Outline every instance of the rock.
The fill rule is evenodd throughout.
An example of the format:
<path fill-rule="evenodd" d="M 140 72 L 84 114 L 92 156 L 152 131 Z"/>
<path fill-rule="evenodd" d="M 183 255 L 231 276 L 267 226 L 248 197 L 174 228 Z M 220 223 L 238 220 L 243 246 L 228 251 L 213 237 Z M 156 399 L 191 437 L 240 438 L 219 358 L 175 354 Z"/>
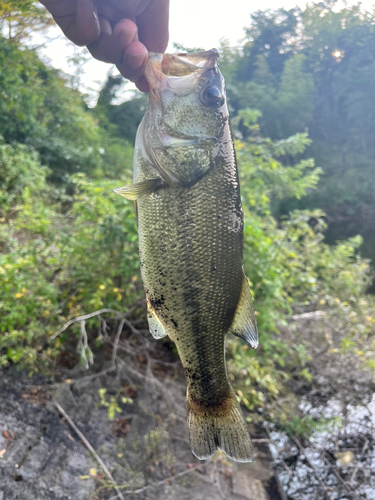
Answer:
<path fill-rule="evenodd" d="M 95 460 L 65 419 L 58 412 L 52 402 L 57 401 L 64 409 L 96 451 L 109 469 L 119 485 L 127 485 L 126 500 L 139 499 L 139 495 L 131 495 L 131 489 L 149 488 L 144 492 L 156 500 L 216 500 L 224 493 L 227 500 L 269 500 L 263 485 L 272 476 L 269 459 L 260 450 L 254 464 L 248 465 L 230 463 L 220 452 L 217 463 L 210 461 L 201 464 L 192 454 L 188 443 L 185 408 L 185 388 L 183 379 L 163 379 L 162 384 L 175 396 L 172 402 L 152 386 L 142 388 L 138 380 L 125 377 L 127 386 L 131 383 L 137 388 L 134 404 L 121 404 L 122 413 L 118 415 L 119 419 L 126 417 L 129 427 L 122 438 L 117 437 L 119 423 L 109 421 L 107 407 L 98 407 L 99 398 L 98 390 L 105 386 L 108 398 L 115 396 L 125 381 L 111 372 L 87 380 L 87 373 L 73 373 L 76 377 L 80 375 L 83 381 L 51 384 L 39 377 L 37 390 L 33 389 L 34 379 L 23 380 L 15 370 L 8 368 L 6 377 L 0 377 L 0 449 L 7 448 L 0 462 L 0 500 L 103 500 L 114 496 L 115 492 L 109 487 L 99 492 L 103 473 Z M 188 473 L 174 479 L 173 474 L 177 475 L 185 468 Z M 32 394 L 30 398 L 21 397 L 24 394 Z M 37 398 L 37 394 L 43 394 L 43 398 Z"/>

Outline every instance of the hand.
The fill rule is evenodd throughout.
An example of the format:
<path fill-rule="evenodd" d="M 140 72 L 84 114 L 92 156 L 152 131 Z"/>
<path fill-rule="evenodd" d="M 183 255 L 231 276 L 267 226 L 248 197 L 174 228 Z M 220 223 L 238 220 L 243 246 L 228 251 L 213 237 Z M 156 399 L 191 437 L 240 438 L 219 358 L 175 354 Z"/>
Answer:
<path fill-rule="evenodd" d="M 99 60 L 115 64 L 124 77 L 136 83 L 137 87 L 144 92 L 148 92 L 148 84 L 144 77 L 144 69 L 147 59 L 148 51 L 159 52 L 164 52 L 168 42 L 168 28 L 169 0 L 95 0 L 44 0 L 40 0 L 50 12 L 66 36 L 76 44 L 82 46 L 86 45 L 93 56 Z"/>

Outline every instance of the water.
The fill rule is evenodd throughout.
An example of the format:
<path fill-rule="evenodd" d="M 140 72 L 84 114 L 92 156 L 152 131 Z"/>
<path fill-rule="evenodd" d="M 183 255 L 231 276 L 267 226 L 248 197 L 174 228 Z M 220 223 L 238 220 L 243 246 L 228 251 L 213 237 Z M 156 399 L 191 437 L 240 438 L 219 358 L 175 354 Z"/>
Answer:
<path fill-rule="evenodd" d="M 276 462 L 279 476 L 289 500 L 375 500 L 375 393 L 368 402 L 355 406 L 349 404 L 344 407 L 340 399 L 332 398 L 325 406 L 314 407 L 306 400 L 302 401 L 300 408 L 304 413 L 317 418 L 324 416 L 328 418 L 340 415 L 340 421 L 329 430 L 317 432 L 309 439 L 299 440 L 289 439 L 286 435 L 271 429 L 270 435 L 273 441 L 271 445 L 271 451 Z"/>

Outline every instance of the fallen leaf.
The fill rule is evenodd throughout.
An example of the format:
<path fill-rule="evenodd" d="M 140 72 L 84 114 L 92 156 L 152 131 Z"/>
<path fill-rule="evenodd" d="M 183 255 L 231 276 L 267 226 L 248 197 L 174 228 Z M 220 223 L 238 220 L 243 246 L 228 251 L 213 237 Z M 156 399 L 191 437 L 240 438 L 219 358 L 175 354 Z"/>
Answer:
<path fill-rule="evenodd" d="M 355 454 L 351 451 L 346 451 L 344 452 L 338 452 L 334 454 L 334 455 L 336 459 L 340 464 L 340 465 L 344 465 L 352 463 L 356 460 L 356 458 Z"/>
<path fill-rule="evenodd" d="M 82 475 L 81 477 L 80 475 L 80 479 L 85 480 L 85 479 L 89 479 L 90 476 L 86 475 Z"/>
<path fill-rule="evenodd" d="M 3 433 L 2 432 L 4 438 L 8 440 L 13 440 L 14 438 L 14 437 L 8 430 L 4 430 Z"/>
<path fill-rule="evenodd" d="M 0 450 L 0 458 L 2 458 L 6 452 L 6 451 L 5 447 L 4 449 Z"/>

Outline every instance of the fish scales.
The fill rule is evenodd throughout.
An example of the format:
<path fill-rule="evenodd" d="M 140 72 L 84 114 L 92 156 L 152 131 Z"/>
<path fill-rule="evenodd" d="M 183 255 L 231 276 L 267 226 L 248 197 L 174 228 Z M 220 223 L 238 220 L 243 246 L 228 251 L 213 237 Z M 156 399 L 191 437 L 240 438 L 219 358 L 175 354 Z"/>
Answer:
<path fill-rule="evenodd" d="M 233 319 L 241 290 L 242 276 L 242 233 L 237 227 L 233 228 L 231 217 L 235 212 L 241 221 L 241 208 L 234 187 L 237 183 L 233 162 L 222 162 L 221 166 L 213 170 L 203 179 L 189 189 L 177 188 L 178 193 L 165 188 L 151 196 L 138 199 L 138 218 L 143 281 L 149 301 L 164 323 L 170 337 L 176 344 L 188 382 L 190 395 L 203 405 L 211 405 L 213 401 L 218 404 L 229 395 L 230 389 L 227 379 L 224 358 L 224 339 Z M 226 173 L 227 183 L 214 181 L 223 177 Z M 210 376 L 208 366 L 215 372 L 215 377 Z M 223 282 L 227 283 L 226 288 L 221 287 Z M 229 260 L 228 253 L 233 257 Z"/>
<path fill-rule="evenodd" d="M 174 80 L 169 79 L 177 76 L 181 59 L 171 56 L 173 64 L 166 70 L 169 60 L 160 55 L 151 56 L 146 69 L 151 91 L 150 104 L 138 132 L 135 151 L 133 186 L 117 189 L 120 194 L 136 200 L 141 270 L 148 306 L 148 315 L 151 333 L 158 338 L 167 334 L 176 345 L 186 377 L 189 434 L 192 450 L 199 459 L 208 458 L 218 447 L 237 461 L 251 461 L 253 457 L 252 445 L 235 396 L 227 377 L 225 361 L 225 336 L 231 331 L 256 346 L 256 329 L 250 294 L 242 263 L 243 245 L 243 220 L 234 148 L 230 132 L 222 78 L 216 66 L 216 53 L 195 54 L 189 67 L 182 66 L 181 73 L 186 82 L 173 93 Z M 204 89 L 218 101 L 207 110 L 195 96 Z M 197 131 L 196 121 L 201 115 L 203 120 Z M 189 124 L 190 114 L 194 117 L 195 124 Z M 185 92 L 192 86 L 191 96 Z M 203 62 L 200 66 L 196 64 L 200 57 Z"/>

